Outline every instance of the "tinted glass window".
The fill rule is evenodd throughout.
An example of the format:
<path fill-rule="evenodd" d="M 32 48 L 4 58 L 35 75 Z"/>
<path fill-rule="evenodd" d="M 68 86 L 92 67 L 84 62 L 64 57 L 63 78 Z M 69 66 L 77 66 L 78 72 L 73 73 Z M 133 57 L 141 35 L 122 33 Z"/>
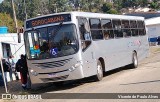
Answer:
<path fill-rule="evenodd" d="M 78 18 L 79 30 L 80 31 L 81 43 L 82 51 L 83 51 L 88 48 L 91 43 L 91 39 L 90 35 L 89 28 L 88 20 L 85 18 Z"/>
<path fill-rule="evenodd" d="M 90 25 L 91 29 L 101 29 L 101 27 L 100 20 L 98 19 L 90 19 Z"/>
<path fill-rule="evenodd" d="M 122 22 L 122 32 L 124 37 L 130 37 L 131 36 L 131 32 L 129 20 L 124 20 L 120 21 Z"/>
<path fill-rule="evenodd" d="M 137 28 L 137 22 L 135 21 L 130 21 L 130 24 L 131 28 Z"/>
<path fill-rule="evenodd" d="M 25 39 L 26 51 L 28 59 L 46 59 L 60 57 L 75 54 L 78 50 L 78 41 L 76 33 L 76 29 L 75 25 L 71 24 L 67 24 L 65 25 L 57 25 L 44 28 L 40 28 L 33 31 L 31 31 L 25 32 Z"/>
<path fill-rule="evenodd" d="M 122 28 L 130 28 L 129 21 L 127 20 L 122 20 Z"/>
<path fill-rule="evenodd" d="M 114 37 L 114 35 L 113 30 L 105 30 L 103 31 L 104 33 L 104 39 L 113 39 Z"/>
<path fill-rule="evenodd" d="M 118 20 L 112 20 L 114 31 L 114 35 L 116 38 L 119 37 L 123 37 L 122 29 L 121 20 L 117 19 Z"/>
<path fill-rule="evenodd" d="M 101 30 L 91 30 L 92 39 L 94 40 L 99 39 L 103 39 L 103 35 Z"/>
<path fill-rule="evenodd" d="M 115 29 L 120 29 L 121 27 L 121 21 L 119 20 L 112 20 L 114 30 Z"/>
<path fill-rule="evenodd" d="M 90 33 L 91 32 L 87 31 L 88 28 L 89 31 L 89 27 L 88 22 L 86 18 L 79 18 L 78 21 L 80 34 L 81 40 L 90 40 L 91 39 L 90 37 Z M 86 29 L 86 28 L 87 28 L 87 29 Z"/>
<path fill-rule="evenodd" d="M 102 28 L 105 29 L 112 29 L 112 25 L 111 20 L 107 19 L 109 20 L 106 19 L 102 19 L 104 20 L 101 20 Z"/>
<path fill-rule="evenodd" d="M 130 37 L 131 35 L 131 30 L 129 29 L 123 29 L 122 32 L 124 37 Z"/>
<path fill-rule="evenodd" d="M 139 33 L 139 35 L 145 35 L 146 34 L 145 29 L 144 21 L 137 21 Z"/>
<path fill-rule="evenodd" d="M 91 35 L 93 40 L 102 39 L 103 39 L 103 35 L 101 25 L 100 19 L 90 19 Z"/>
<path fill-rule="evenodd" d="M 137 21 L 138 25 L 138 28 L 144 28 L 144 22 L 142 21 Z"/>
<path fill-rule="evenodd" d="M 123 35 L 122 30 L 114 30 L 115 37 L 123 37 Z"/>
<path fill-rule="evenodd" d="M 132 36 L 138 36 L 138 29 L 131 29 L 132 31 Z"/>

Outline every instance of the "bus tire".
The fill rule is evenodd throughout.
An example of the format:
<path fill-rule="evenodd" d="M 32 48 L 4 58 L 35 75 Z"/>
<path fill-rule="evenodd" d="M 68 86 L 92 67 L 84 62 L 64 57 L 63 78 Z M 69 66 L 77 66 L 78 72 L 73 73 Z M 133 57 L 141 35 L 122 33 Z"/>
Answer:
<path fill-rule="evenodd" d="M 103 78 L 103 70 L 101 62 L 98 60 L 97 63 L 97 73 L 95 77 L 96 82 L 97 81 L 101 81 Z"/>
<path fill-rule="evenodd" d="M 133 68 L 137 68 L 138 66 L 138 59 L 137 54 L 138 53 L 134 52 L 132 58 L 132 62 L 131 67 Z"/>

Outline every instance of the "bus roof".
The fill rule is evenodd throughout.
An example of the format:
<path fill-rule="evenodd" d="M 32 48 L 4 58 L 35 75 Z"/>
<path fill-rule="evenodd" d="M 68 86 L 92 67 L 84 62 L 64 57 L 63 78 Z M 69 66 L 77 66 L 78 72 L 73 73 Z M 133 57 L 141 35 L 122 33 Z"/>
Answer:
<path fill-rule="evenodd" d="M 84 17 L 97 18 L 103 18 L 118 19 L 125 19 L 129 20 L 127 19 L 134 20 L 144 20 L 144 17 L 136 16 L 123 15 L 109 14 L 98 13 L 86 12 L 72 11 L 74 12 L 63 12 L 51 14 L 39 16 L 34 18 L 29 19 L 25 20 L 27 21 L 40 18 L 43 17 L 45 17 L 55 15 L 66 14 L 70 14 L 76 16 Z"/>

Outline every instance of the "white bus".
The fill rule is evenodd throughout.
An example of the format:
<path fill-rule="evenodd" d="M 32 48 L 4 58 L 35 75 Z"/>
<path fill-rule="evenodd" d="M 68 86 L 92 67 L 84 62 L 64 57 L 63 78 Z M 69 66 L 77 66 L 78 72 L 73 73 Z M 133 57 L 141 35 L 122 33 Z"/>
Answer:
<path fill-rule="evenodd" d="M 103 72 L 107 71 L 130 64 L 131 66 L 136 68 L 138 66 L 138 62 L 148 56 L 149 49 L 148 38 L 146 34 L 145 26 L 143 17 L 128 16 L 122 15 L 102 14 L 98 13 L 78 12 L 66 12 L 64 13 L 59 13 L 47 15 L 29 19 L 25 23 L 25 31 L 24 36 L 26 52 L 29 71 L 32 84 L 38 83 L 59 82 L 63 82 L 63 81 L 79 79 L 91 76 L 95 76 L 95 79 L 98 81 L 102 80 L 103 76 Z"/>

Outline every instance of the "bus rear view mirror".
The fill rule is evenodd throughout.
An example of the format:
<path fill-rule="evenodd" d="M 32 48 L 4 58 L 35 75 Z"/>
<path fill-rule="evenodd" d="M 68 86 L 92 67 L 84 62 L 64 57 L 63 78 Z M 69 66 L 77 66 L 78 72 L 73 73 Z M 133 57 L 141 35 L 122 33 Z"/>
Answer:
<path fill-rule="evenodd" d="M 21 35 L 22 34 L 18 33 L 18 43 L 21 43 Z"/>

